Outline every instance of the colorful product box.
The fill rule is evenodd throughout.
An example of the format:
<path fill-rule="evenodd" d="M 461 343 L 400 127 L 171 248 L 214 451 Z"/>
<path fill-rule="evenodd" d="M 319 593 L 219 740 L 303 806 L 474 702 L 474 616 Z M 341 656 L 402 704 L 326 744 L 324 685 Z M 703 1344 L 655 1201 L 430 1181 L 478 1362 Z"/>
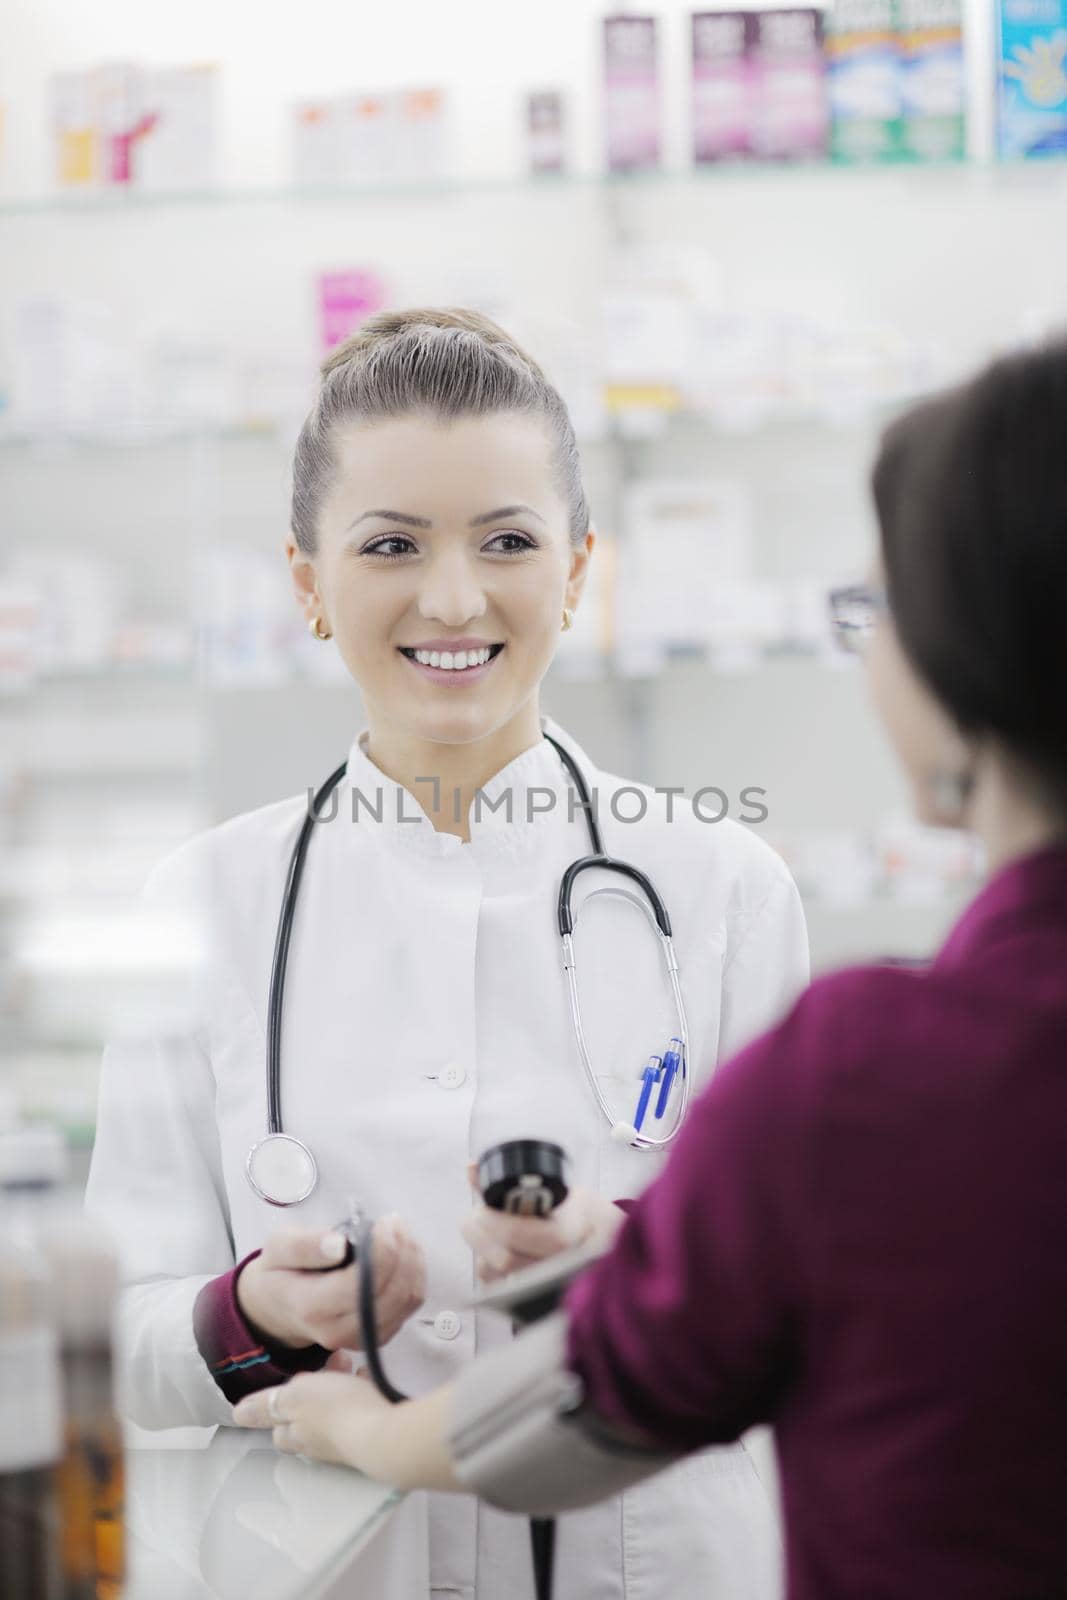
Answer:
<path fill-rule="evenodd" d="M 751 152 L 754 95 L 752 50 L 757 26 L 755 14 L 741 10 L 693 14 L 691 21 L 692 61 L 692 125 L 694 162 L 699 165 L 747 157 Z"/>
<path fill-rule="evenodd" d="M 357 187 L 372 187 L 390 182 L 401 175 L 399 139 L 399 97 L 391 93 L 362 93 L 340 96 L 335 104 L 338 174 L 339 182 Z"/>
<path fill-rule="evenodd" d="M 97 176 L 97 149 L 94 74 L 90 71 L 70 71 L 54 75 L 49 82 L 49 118 L 53 150 L 53 163 L 56 182 L 62 188 L 79 187 L 94 184 Z"/>
<path fill-rule="evenodd" d="M 660 163 L 661 145 L 657 23 L 655 17 L 626 15 L 606 18 L 604 22 L 605 124 L 607 164 L 610 171 L 617 172 L 656 168 Z"/>
<path fill-rule="evenodd" d="M 354 92 L 329 99 L 300 102 L 294 109 L 293 142 L 294 179 L 299 187 L 348 186 L 368 189 L 394 183 L 440 182 L 449 175 L 451 151 L 447 98 L 442 90 L 432 88 L 374 92 Z"/>
<path fill-rule="evenodd" d="M 526 104 L 526 129 L 528 168 L 531 174 L 557 174 L 564 172 L 566 160 L 564 97 L 557 91 L 542 91 L 528 94 Z"/>
<path fill-rule="evenodd" d="M 449 177 L 452 171 L 451 129 L 447 96 L 443 89 L 430 87 L 405 90 L 399 94 L 394 135 L 397 164 L 396 174 L 401 181 L 440 182 Z"/>
<path fill-rule="evenodd" d="M 825 43 L 827 82 L 831 118 L 830 151 L 834 160 L 843 162 L 886 161 L 899 160 L 903 152 L 903 123 L 900 54 L 893 0 L 838 0 L 825 17 Z"/>
<path fill-rule="evenodd" d="M 828 137 L 828 108 L 825 75 L 822 11 L 812 8 L 793 8 L 755 13 L 755 35 L 751 45 L 753 67 L 754 105 L 751 146 L 755 155 L 765 159 L 800 159 L 824 156 Z"/>
<path fill-rule="evenodd" d="M 191 65 L 146 71 L 142 85 L 143 131 L 134 146 L 134 169 L 138 186 L 152 192 L 197 191 L 213 187 L 218 182 L 219 130 L 219 69 L 210 65 Z"/>
<path fill-rule="evenodd" d="M 902 140 L 904 157 L 920 161 L 962 160 L 966 153 L 966 86 L 964 70 L 962 0 L 898 0 L 898 32 L 901 51 Z"/>
<path fill-rule="evenodd" d="M 101 181 L 109 185 L 127 185 L 133 183 L 135 176 L 135 147 L 151 128 L 151 118 L 144 101 L 145 75 L 139 67 L 131 63 L 104 64 L 95 70 L 94 87 L 99 156 L 98 168 Z"/>
<path fill-rule="evenodd" d="M 322 273 L 318 280 L 318 294 L 321 349 L 324 356 L 346 339 L 370 316 L 384 307 L 387 300 L 386 286 L 377 273 L 364 269 Z"/>
<path fill-rule="evenodd" d="M 297 102 L 293 112 L 293 182 L 299 188 L 318 188 L 334 186 L 341 181 L 339 139 L 340 109 L 329 98 Z"/>
<path fill-rule="evenodd" d="M 1039 159 L 1067 155 L 1067 0 L 1001 0 L 998 87 L 998 152 L 1005 159 Z"/>
<path fill-rule="evenodd" d="M 133 63 L 116 63 L 55 76 L 50 82 L 50 111 L 57 182 L 64 187 L 97 183 L 143 187 L 151 191 L 197 190 L 212 186 L 218 178 L 219 76 L 216 67 L 199 65 L 147 70 Z"/>

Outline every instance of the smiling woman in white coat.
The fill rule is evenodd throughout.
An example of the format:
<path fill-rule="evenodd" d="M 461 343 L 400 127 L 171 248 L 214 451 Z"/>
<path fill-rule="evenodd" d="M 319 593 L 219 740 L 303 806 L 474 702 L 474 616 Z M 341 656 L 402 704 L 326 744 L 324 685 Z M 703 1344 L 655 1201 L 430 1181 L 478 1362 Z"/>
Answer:
<path fill-rule="evenodd" d="M 105 1055 L 88 1205 L 110 1223 L 124 1250 L 124 1408 L 145 1427 L 229 1423 L 240 1395 L 360 1346 L 355 1265 L 336 1269 L 336 1225 L 353 1203 L 386 1221 L 375 1230 L 377 1309 L 392 1381 L 414 1394 L 444 1382 L 505 1334 L 498 1318 L 469 1309 L 475 1283 L 529 1257 L 529 1231 L 480 1210 L 466 1172 L 471 1157 L 505 1138 L 552 1138 L 570 1157 L 571 1194 L 538 1236 L 537 1253 L 610 1239 L 624 1203 L 654 1177 L 662 1157 L 615 1139 L 582 1069 L 561 960 L 555 901 L 565 867 L 590 852 L 586 821 L 551 736 L 572 756 L 594 796 L 606 850 L 649 875 L 669 910 L 688 1020 L 690 1084 L 699 1089 L 722 1059 L 778 1018 L 807 980 L 807 941 L 798 895 L 784 865 L 748 826 L 705 820 L 683 801 L 609 776 L 540 710 L 540 685 L 580 597 L 594 545 L 573 431 L 563 403 L 540 369 L 500 329 L 474 313 L 430 310 L 376 316 L 332 355 L 295 452 L 290 571 L 310 631 L 339 653 L 361 693 L 367 727 L 353 738 L 344 775 L 310 838 L 296 908 L 282 1015 L 280 1093 L 285 1130 L 313 1151 L 319 1179 L 308 1197 L 280 1213 L 248 1182 L 247 1157 L 267 1127 L 265 1061 L 271 960 L 290 855 L 309 808 L 305 794 L 239 816 L 193 839 L 156 868 L 145 894 L 150 905 L 198 908 L 207 952 L 186 1032 L 111 1046 Z M 777 1591 L 779 1554 L 771 1505 L 741 1444 L 709 1451 L 561 1526 L 557 1562 L 559 1591 L 592 1600 L 769 1600 Z M 609 875 L 596 868 L 573 887 L 583 1020 L 597 1083 L 624 1123 L 633 1118 L 643 1065 L 679 1031 L 676 1010 L 649 922 L 624 900 L 595 894 Z M 526 1525 L 467 1498 L 429 1497 L 419 1572 L 380 1600 L 418 1600 L 418 1593 L 478 1600 L 522 1600 L 533 1592 Z M 381 1537 L 411 1538 L 411 1519 Z"/>

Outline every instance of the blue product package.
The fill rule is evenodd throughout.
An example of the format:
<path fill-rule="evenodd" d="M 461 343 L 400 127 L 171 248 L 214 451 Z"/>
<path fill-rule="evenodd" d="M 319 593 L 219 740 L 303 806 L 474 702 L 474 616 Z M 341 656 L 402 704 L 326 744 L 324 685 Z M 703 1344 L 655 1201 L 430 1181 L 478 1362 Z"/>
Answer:
<path fill-rule="evenodd" d="M 898 34 L 902 53 L 901 72 L 904 154 L 917 161 L 961 161 L 966 155 L 966 89 L 964 63 L 962 0 L 897 0 Z"/>
<path fill-rule="evenodd" d="M 897 30 L 895 0 L 838 0 L 825 14 L 824 52 L 826 61 L 826 83 L 831 117 L 830 154 L 835 162 L 893 161 L 901 159 L 903 134 L 901 91 L 901 49 Z"/>
<path fill-rule="evenodd" d="M 1000 0 L 1000 56 L 998 78 L 998 151 L 1004 159 L 1067 157 L 1067 0 Z"/>

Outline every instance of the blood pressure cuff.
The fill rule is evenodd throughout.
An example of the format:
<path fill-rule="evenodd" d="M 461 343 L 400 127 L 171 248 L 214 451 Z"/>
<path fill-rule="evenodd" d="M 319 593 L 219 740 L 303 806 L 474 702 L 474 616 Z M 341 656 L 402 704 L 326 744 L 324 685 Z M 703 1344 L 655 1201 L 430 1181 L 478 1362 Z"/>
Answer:
<path fill-rule="evenodd" d="M 565 1364 L 567 1317 L 560 1311 L 534 1324 L 506 1347 L 478 1359 L 456 1382 L 449 1421 L 449 1446 L 456 1474 L 464 1487 L 502 1509 L 542 1516 L 591 1504 L 615 1494 L 670 1465 L 678 1457 L 624 1444 L 584 1406 L 582 1382 Z"/>

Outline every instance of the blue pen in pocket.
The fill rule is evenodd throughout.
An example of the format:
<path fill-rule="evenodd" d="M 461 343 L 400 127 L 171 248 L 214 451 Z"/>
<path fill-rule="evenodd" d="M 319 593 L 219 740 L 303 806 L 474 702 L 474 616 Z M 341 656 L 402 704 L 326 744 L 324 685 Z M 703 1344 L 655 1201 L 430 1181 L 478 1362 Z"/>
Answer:
<path fill-rule="evenodd" d="M 651 1055 L 642 1073 L 642 1084 L 633 1126 L 636 1131 L 640 1132 L 649 1104 L 654 1085 L 659 1081 L 663 1070 L 663 1059 L 657 1055 Z"/>
<path fill-rule="evenodd" d="M 685 1071 L 684 1046 L 681 1040 L 675 1037 L 670 1040 L 668 1048 L 662 1059 L 663 1071 L 659 1095 L 655 1111 L 655 1119 L 662 1119 L 668 1106 L 675 1078 L 679 1071 L 684 1075 Z"/>

